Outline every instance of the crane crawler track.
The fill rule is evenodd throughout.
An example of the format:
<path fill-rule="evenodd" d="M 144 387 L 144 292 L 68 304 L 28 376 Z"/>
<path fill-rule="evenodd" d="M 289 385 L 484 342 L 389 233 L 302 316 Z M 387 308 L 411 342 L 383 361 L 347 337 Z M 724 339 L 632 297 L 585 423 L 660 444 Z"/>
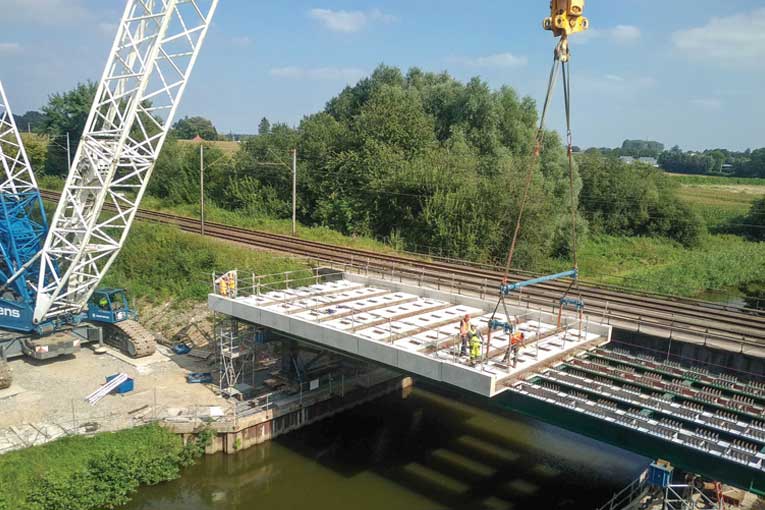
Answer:
<path fill-rule="evenodd" d="M 765 347 L 765 315 L 754 310 L 697 300 L 639 292 L 613 287 L 580 284 L 582 298 L 586 301 L 589 314 L 615 325 L 623 324 L 633 328 L 650 327 L 693 335 L 700 339 L 715 338 L 761 348 Z M 210 237 L 236 242 L 261 249 L 294 255 L 320 261 L 366 267 L 379 271 L 393 271 L 408 278 L 435 283 L 456 285 L 465 290 L 488 294 L 493 293 L 504 275 L 502 269 L 484 265 L 469 265 L 463 262 L 432 260 L 337 246 L 281 235 L 215 223 L 205 222 L 205 234 Z M 568 282 L 549 282 L 528 288 L 513 297 L 524 303 L 538 307 L 557 306 L 560 297 L 568 286 Z M 137 214 L 141 220 L 175 225 L 185 232 L 200 233 L 201 222 L 195 219 L 167 213 L 141 209 Z M 516 271 L 509 275 L 511 281 L 523 281 L 535 276 L 531 273 Z M 60 193 L 42 191 L 43 198 L 56 201 Z"/>
<path fill-rule="evenodd" d="M 0 358 L 0 390 L 5 389 L 10 387 L 12 383 L 12 376 L 9 365 L 5 359 Z"/>
<path fill-rule="evenodd" d="M 134 358 L 142 358 L 152 355 L 156 350 L 156 341 L 154 335 L 149 332 L 139 323 L 133 320 L 127 320 L 105 326 L 106 332 L 106 343 L 118 348 L 129 355 Z"/>

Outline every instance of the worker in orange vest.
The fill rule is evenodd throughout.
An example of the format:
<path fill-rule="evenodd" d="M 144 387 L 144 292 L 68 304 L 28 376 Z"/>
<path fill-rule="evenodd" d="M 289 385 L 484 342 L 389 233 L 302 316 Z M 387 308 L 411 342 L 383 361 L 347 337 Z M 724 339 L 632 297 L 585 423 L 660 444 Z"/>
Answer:
<path fill-rule="evenodd" d="M 466 356 L 468 353 L 468 334 L 469 334 L 471 315 L 467 314 L 460 320 L 460 339 L 461 341 L 460 356 Z"/>
<path fill-rule="evenodd" d="M 503 360 L 504 363 L 508 363 L 512 351 L 513 357 L 513 368 L 515 368 L 517 364 L 519 351 L 525 339 L 525 334 L 522 332 L 512 332 L 511 335 L 509 344 Z"/>

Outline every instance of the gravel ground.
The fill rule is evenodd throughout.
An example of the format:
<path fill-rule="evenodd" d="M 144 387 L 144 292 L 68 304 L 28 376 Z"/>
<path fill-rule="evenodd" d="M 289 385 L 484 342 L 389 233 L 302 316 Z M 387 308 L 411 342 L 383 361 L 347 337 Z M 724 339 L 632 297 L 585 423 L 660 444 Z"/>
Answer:
<path fill-rule="evenodd" d="M 99 430 L 115 430 L 131 426 L 134 422 L 153 417 L 155 412 L 162 417 L 182 409 L 197 409 L 201 407 L 219 406 L 227 410 L 227 402 L 216 395 L 206 386 L 186 383 L 185 375 L 189 372 L 213 371 L 217 369 L 187 356 L 176 356 L 162 346 L 152 357 L 139 360 L 123 360 L 124 356 L 114 352 L 98 355 L 85 346 L 79 353 L 71 357 L 42 362 L 24 358 L 9 361 L 14 380 L 10 389 L 0 391 L 0 428 L 58 426 L 67 430 L 80 427 L 85 423 L 96 423 Z M 83 399 L 104 384 L 106 376 L 125 372 L 135 380 L 135 391 L 125 395 L 109 395 L 93 407 Z"/>

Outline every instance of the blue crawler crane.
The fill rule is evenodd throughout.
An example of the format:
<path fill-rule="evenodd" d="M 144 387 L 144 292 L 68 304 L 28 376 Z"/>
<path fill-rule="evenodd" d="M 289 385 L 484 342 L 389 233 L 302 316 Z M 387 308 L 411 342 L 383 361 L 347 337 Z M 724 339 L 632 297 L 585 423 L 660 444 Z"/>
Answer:
<path fill-rule="evenodd" d="M 5 176 L 0 183 L 0 389 L 10 386 L 11 376 L 6 362 L 7 358 L 25 355 L 40 360 L 77 353 L 82 343 L 105 341 L 135 357 L 147 356 L 155 351 L 155 339 L 135 321 L 136 313 L 130 308 L 124 289 L 99 289 L 94 292 L 85 310 L 62 314 L 40 321 L 34 321 L 34 311 L 38 299 L 37 286 L 40 279 L 41 255 L 49 227 L 44 204 L 6 98 L 4 91 L 0 83 L 0 175 Z M 73 235 L 71 243 L 77 242 Z"/>

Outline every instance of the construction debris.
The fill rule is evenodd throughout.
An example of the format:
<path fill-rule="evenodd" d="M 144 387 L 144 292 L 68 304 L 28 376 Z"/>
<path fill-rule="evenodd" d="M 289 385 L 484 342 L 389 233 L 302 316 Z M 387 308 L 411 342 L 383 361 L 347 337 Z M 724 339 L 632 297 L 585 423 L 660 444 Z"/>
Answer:
<path fill-rule="evenodd" d="M 114 391 L 129 379 L 128 375 L 124 373 L 120 373 L 98 389 L 86 397 L 85 400 L 92 406 L 94 406 L 110 393 Z"/>

